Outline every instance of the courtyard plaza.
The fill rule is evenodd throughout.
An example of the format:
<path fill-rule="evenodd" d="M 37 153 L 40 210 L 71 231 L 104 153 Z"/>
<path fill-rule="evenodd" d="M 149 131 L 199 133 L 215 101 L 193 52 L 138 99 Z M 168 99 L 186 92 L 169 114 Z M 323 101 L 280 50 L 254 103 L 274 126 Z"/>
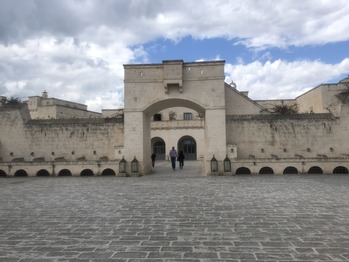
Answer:
<path fill-rule="evenodd" d="M 157 161 L 151 175 L 136 177 L 22 177 L 0 179 L 0 261 L 203 261 L 349 261 L 349 175 L 262 175 L 202 176 L 201 161 L 186 161 L 183 169 L 172 170 L 170 161 Z"/>

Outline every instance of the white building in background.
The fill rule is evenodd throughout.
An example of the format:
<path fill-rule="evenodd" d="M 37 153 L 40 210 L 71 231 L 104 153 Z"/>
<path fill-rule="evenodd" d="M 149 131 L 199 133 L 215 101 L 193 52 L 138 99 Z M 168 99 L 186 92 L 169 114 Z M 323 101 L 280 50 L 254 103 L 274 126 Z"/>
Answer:
<path fill-rule="evenodd" d="M 187 160 L 203 161 L 203 175 L 260 174 L 269 174 L 348 173 L 349 165 L 349 77 L 334 84 L 322 84 L 294 99 L 253 101 L 249 98 L 247 92 L 239 92 L 234 85 L 230 85 L 224 82 L 224 61 L 199 62 L 185 63 L 181 60 L 172 60 L 157 64 L 125 65 L 125 108 L 120 110 L 106 109 L 101 113 L 89 112 L 86 105 L 48 97 L 46 90 L 42 96 L 30 96 L 25 106 L 19 107 L 6 107 L 3 102 L 0 111 L 0 176 L 75 175 L 144 175 L 152 172 L 150 154 L 155 151 L 158 160 L 167 160 L 168 151 L 173 147 L 184 150 Z M 296 114 L 285 114 L 271 113 L 276 106 L 290 107 L 296 104 L 300 111 Z"/>

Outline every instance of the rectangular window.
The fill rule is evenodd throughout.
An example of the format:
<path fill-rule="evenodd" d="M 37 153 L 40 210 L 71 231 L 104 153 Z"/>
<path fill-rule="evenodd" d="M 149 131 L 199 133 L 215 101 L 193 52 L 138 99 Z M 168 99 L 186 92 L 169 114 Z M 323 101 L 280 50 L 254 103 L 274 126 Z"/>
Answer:
<path fill-rule="evenodd" d="M 162 115 L 160 114 L 154 114 L 153 119 L 153 121 L 162 121 Z"/>
<path fill-rule="evenodd" d="M 183 118 L 185 120 L 192 120 L 192 113 L 184 113 Z"/>

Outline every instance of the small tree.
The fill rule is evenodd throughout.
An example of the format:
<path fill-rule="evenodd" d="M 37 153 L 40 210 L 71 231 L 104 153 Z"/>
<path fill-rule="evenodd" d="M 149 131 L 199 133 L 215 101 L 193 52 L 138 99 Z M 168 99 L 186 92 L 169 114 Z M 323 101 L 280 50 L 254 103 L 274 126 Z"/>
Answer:
<path fill-rule="evenodd" d="M 285 105 L 283 101 L 281 101 L 281 105 L 275 105 L 271 108 L 271 112 L 273 113 L 286 115 L 284 114 L 297 114 L 299 110 L 298 105 L 295 103 L 290 105 L 286 104 Z"/>
<path fill-rule="evenodd" d="M 2 102 L 2 106 L 8 108 L 14 108 L 22 106 L 25 103 L 23 102 L 22 102 L 20 98 L 16 97 L 11 96 L 13 97 L 3 99 Z"/>
<path fill-rule="evenodd" d="M 169 114 L 169 119 L 172 120 L 176 120 L 176 113 L 174 111 L 170 111 Z"/>

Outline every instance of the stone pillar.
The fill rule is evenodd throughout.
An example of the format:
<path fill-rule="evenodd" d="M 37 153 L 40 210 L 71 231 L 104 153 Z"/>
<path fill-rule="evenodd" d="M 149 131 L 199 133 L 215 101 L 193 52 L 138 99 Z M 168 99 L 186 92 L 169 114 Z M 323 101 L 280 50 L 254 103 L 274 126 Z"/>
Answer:
<path fill-rule="evenodd" d="M 206 143 L 205 166 L 205 174 L 208 175 L 210 174 L 210 162 L 213 156 L 214 155 L 218 162 L 219 172 L 220 173 L 224 172 L 223 167 L 223 161 L 226 156 L 226 126 L 225 109 L 209 109 L 205 111 L 205 137 Z"/>
<path fill-rule="evenodd" d="M 141 111 L 124 111 L 124 136 L 125 140 L 124 145 L 124 152 L 126 161 L 129 163 L 136 157 L 139 162 L 139 171 L 141 175 L 149 173 L 151 169 L 151 162 L 150 158 L 151 152 L 150 122 L 150 118 L 145 114 Z M 128 166 L 127 173 L 130 173 L 130 166 Z"/>

